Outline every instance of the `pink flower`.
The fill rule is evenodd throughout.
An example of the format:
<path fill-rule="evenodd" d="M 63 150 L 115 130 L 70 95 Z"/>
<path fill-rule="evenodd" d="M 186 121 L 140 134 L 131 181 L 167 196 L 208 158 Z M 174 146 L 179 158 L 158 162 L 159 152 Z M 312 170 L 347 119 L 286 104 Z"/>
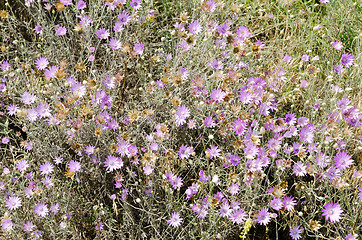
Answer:
<path fill-rule="evenodd" d="M 43 28 L 42 27 L 37 25 L 37 27 L 36 25 L 34 29 L 35 33 L 36 33 L 40 36 L 42 36 L 42 32 Z"/>
<path fill-rule="evenodd" d="M 21 172 L 27 171 L 26 170 L 29 166 L 28 162 L 25 160 L 20 160 L 16 162 L 16 168 Z"/>
<path fill-rule="evenodd" d="M 230 25 L 226 23 L 223 24 L 218 27 L 218 31 L 221 36 L 226 36 L 230 34 Z"/>
<path fill-rule="evenodd" d="M 85 9 L 87 6 L 86 2 L 82 1 L 84 0 L 79 0 L 76 6 L 78 9 L 79 10 Z"/>
<path fill-rule="evenodd" d="M 296 205 L 297 204 L 293 197 L 285 196 L 287 197 L 284 197 L 283 201 L 283 205 L 284 209 L 288 211 L 292 211 L 294 209 L 294 205 Z"/>
<path fill-rule="evenodd" d="M 335 222 L 339 222 L 341 218 L 341 216 L 340 216 L 343 212 L 343 211 L 338 203 L 329 202 L 331 203 L 327 203 L 322 210 L 322 216 L 325 216 L 325 220 L 329 220 L 333 223 Z"/>
<path fill-rule="evenodd" d="M 352 234 L 348 234 L 345 239 L 346 240 L 358 240 L 356 236 Z"/>
<path fill-rule="evenodd" d="M 6 218 L 5 218 L 2 222 L 1 224 L 3 229 L 9 231 L 13 228 L 13 224 L 11 220 L 12 219 Z"/>
<path fill-rule="evenodd" d="M 101 28 L 99 29 L 98 29 L 96 33 L 98 38 L 101 39 L 107 39 L 110 35 L 110 33 L 105 28 Z"/>
<path fill-rule="evenodd" d="M 211 97 L 215 102 L 219 102 L 223 101 L 223 100 L 227 94 L 220 89 L 214 89 L 212 92 Z"/>
<path fill-rule="evenodd" d="M 315 31 L 320 29 L 324 26 L 320 25 L 315 26 L 313 29 Z"/>
<path fill-rule="evenodd" d="M 111 172 L 116 169 L 116 170 L 121 168 L 123 165 L 123 161 L 117 157 L 113 156 L 114 155 L 109 155 L 106 159 L 105 163 L 104 161 L 104 166 L 105 166 L 107 170 Z"/>
<path fill-rule="evenodd" d="M 168 224 L 173 227 L 177 227 L 181 225 L 183 219 L 181 218 L 179 213 L 177 212 L 173 212 L 175 213 L 172 213 L 171 219 L 167 220 Z"/>
<path fill-rule="evenodd" d="M 260 209 L 258 213 L 257 222 L 261 225 L 265 225 L 265 226 L 270 222 L 271 218 L 270 212 L 268 212 L 268 209 L 264 207 L 265 208 Z"/>
<path fill-rule="evenodd" d="M 354 160 L 350 158 L 352 157 L 349 155 L 344 151 L 341 152 L 338 152 L 334 158 L 335 160 L 335 166 L 340 169 L 343 170 L 348 168 L 353 164 Z"/>
<path fill-rule="evenodd" d="M 116 50 L 120 49 L 122 44 L 121 43 L 118 39 L 112 38 L 109 43 L 109 45 L 112 50 Z"/>
<path fill-rule="evenodd" d="M 37 227 L 31 222 L 33 221 L 29 221 L 25 224 L 24 225 L 24 232 L 31 232 L 32 231 L 34 227 Z"/>
<path fill-rule="evenodd" d="M 239 191 L 239 185 L 234 183 L 232 183 L 232 185 L 228 188 L 230 192 L 231 195 L 234 195 L 238 193 Z"/>
<path fill-rule="evenodd" d="M 57 203 L 55 204 L 54 204 L 50 207 L 50 211 L 54 214 L 56 214 L 59 210 L 59 204 Z"/>
<path fill-rule="evenodd" d="M 149 175 L 152 174 L 152 173 L 154 169 L 149 165 L 148 165 L 143 168 L 145 175 Z"/>
<path fill-rule="evenodd" d="M 134 49 L 133 49 L 136 54 L 141 55 L 142 55 L 144 50 L 144 46 L 142 42 L 138 42 L 140 43 L 135 44 Z"/>
<path fill-rule="evenodd" d="M 182 159 L 186 159 L 189 158 L 189 157 L 194 151 L 192 147 L 189 147 L 185 145 L 182 145 L 177 152 L 178 153 L 180 158 Z"/>
<path fill-rule="evenodd" d="M 46 204 L 42 202 L 38 203 L 34 208 L 34 214 L 35 212 L 38 216 L 42 217 L 44 217 L 48 214 L 49 210 Z"/>
<path fill-rule="evenodd" d="M 177 126 L 179 126 L 185 123 L 187 118 L 190 116 L 190 112 L 188 108 L 184 105 L 180 105 L 182 106 L 179 106 L 174 117 L 175 118 L 175 122 Z"/>
<path fill-rule="evenodd" d="M 130 154 L 129 149 L 130 145 L 131 146 L 127 141 L 121 140 L 120 141 L 118 144 L 117 153 L 118 153 L 123 157 L 127 155 L 128 156 Z"/>
<path fill-rule="evenodd" d="M 121 32 L 125 29 L 124 28 L 121 22 L 116 22 L 113 26 L 113 31 L 116 32 Z"/>
<path fill-rule="evenodd" d="M 127 25 L 130 20 L 131 20 L 130 15 L 127 11 L 123 11 L 122 13 L 118 15 L 119 23 L 122 25 Z"/>
<path fill-rule="evenodd" d="M 45 57 L 39 57 L 41 58 L 37 58 L 35 61 L 35 64 L 38 69 L 39 70 L 43 70 L 47 67 L 49 63 L 47 58 Z"/>
<path fill-rule="evenodd" d="M 247 123 L 245 121 L 238 119 L 233 122 L 233 130 L 237 135 L 242 136 L 245 132 L 246 127 Z"/>
<path fill-rule="evenodd" d="M 341 63 L 345 66 L 343 67 L 347 67 L 347 68 L 353 65 L 354 61 L 354 57 L 353 55 L 348 53 L 344 53 L 343 55 L 342 53 Z"/>
<path fill-rule="evenodd" d="M 293 173 L 297 176 L 303 176 L 307 174 L 306 167 L 306 165 L 300 161 L 296 162 L 293 166 Z"/>
<path fill-rule="evenodd" d="M 67 30 L 65 27 L 57 25 L 57 31 L 56 29 L 58 36 L 62 36 L 66 34 Z"/>
<path fill-rule="evenodd" d="M 216 124 L 214 120 L 213 121 L 212 117 L 206 117 L 204 121 L 204 125 L 207 127 L 212 128 L 215 126 L 216 126 Z"/>
<path fill-rule="evenodd" d="M 74 161 L 72 159 L 68 165 L 69 171 L 72 172 L 77 172 L 81 169 L 81 165 L 80 162 Z"/>
<path fill-rule="evenodd" d="M 49 174 L 53 172 L 53 167 L 54 169 L 53 165 L 51 165 L 48 161 L 40 165 L 39 169 L 41 173 L 39 174 L 44 175 L 45 175 Z"/>
<path fill-rule="evenodd" d="M 297 240 L 301 238 L 303 236 L 299 235 L 303 232 L 302 231 L 298 226 L 293 226 L 290 230 L 289 236 L 290 235 L 291 236 L 293 240 Z"/>
<path fill-rule="evenodd" d="M 233 223 L 237 223 L 238 225 L 244 222 L 246 219 L 247 214 L 245 213 L 244 209 L 234 209 L 233 213 L 231 214 L 230 219 Z"/>
<path fill-rule="evenodd" d="M 282 209 L 283 205 L 283 203 L 281 199 L 277 198 L 276 198 L 272 200 L 271 199 L 270 205 L 273 209 L 278 211 L 278 210 Z"/>
<path fill-rule="evenodd" d="M 141 8 L 142 4 L 142 0 L 131 0 L 130 2 L 130 6 L 135 10 L 137 10 Z"/>
<path fill-rule="evenodd" d="M 231 214 L 233 210 L 231 209 L 229 204 L 225 203 L 223 203 L 220 207 L 219 211 L 219 215 L 222 217 L 229 217 Z"/>
<path fill-rule="evenodd" d="M 3 137 L 1 142 L 3 143 L 1 144 L 5 144 L 9 143 L 10 140 L 6 137 Z"/>
<path fill-rule="evenodd" d="M 288 63 L 286 64 L 290 63 L 291 59 L 292 61 L 292 57 L 288 55 L 285 55 L 284 59 L 283 59 L 285 63 Z"/>
<path fill-rule="evenodd" d="M 5 206 L 10 210 L 14 210 L 21 206 L 21 202 L 22 202 L 20 198 L 16 196 L 10 196 L 6 201 Z"/>
<path fill-rule="evenodd" d="M 44 71 L 44 73 L 45 77 L 49 79 L 54 78 L 56 78 L 56 74 L 59 69 L 58 66 L 54 66 L 56 65 L 49 67 L 48 69 Z"/>
<path fill-rule="evenodd" d="M 200 33 L 202 29 L 202 28 L 198 21 L 197 20 L 193 21 L 192 23 L 190 23 L 188 27 L 190 32 L 196 35 Z"/>
<path fill-rule="evenodd" d="M 309 55 L 306 54 L 302 56 L 302 60 L 306 62 L 309 61 Z"/>
<path fill-rule="evenodd" d="M 302 80 L 301 85 L 302 88 L 304 88 L 308 87 L 309 83 L 305 80 Z"/>
<path fill-rule="evenodd" d="M 215 159 L 219 157 L 220 157 L 220 153 L 221 151 L 217 146 L 213 145 L 211 145 L 210 148 L 206 149 L 206 150 L 209 154 L 210 156 L 209 157 L 210 159 L 215 158 Z"/>
<path fill-rule="evenodd" d="M 72 5 L 72 0 L 60 0 L 61 3 L 65 6 Z"/>
<path fill-rule="evenodd" d="M 90 61 L 91 62 L 95 60 L 95 57 L 92 53 L 90 56 L 89 54 L 88 61 Z"/>

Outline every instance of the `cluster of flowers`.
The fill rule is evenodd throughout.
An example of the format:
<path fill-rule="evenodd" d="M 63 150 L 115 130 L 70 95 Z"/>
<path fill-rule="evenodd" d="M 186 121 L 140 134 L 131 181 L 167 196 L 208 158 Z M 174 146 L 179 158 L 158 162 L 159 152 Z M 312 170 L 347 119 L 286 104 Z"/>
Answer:
<path fill-rule="evenodd" d="M 52 101 L 41 93 L 30 89 L 23 89 L 13 103 L 6 104 L 7 117 L 16 118 L 30 128 L 63 131 L 75 153 L 76 160 L 71 160 L 66 154 L 35 162 L 26 158 L 11 162 L 3 170 L 6 179 L 0 182 L 0 192 L 10 187 L 20 179 L 24 179 L 24 189 L 8 192 L 4 196 L 5 206 L 14 218 L 21 206 L 32 203 L 34 215 L 44 218 L 51 212 L 55 215 L 60 211 L 60 204 L 40 200 L 33 204 L 33 196 L 40 195 L 43 190 L 52 191 L 60 170 L 65 166 L 67 178 L 79 176 L 90 166 L 103 173 L 113 175 L 114 187 L 111 191 L 120 194 L 123 201 L 127 201 L 130 191 L 144 191 L 147 196 L 160 189 L 169 191 L 170 186 L 181 194 L 179 211 L 174 211 L 165 222 L 175 228 L 183 225 L 182 211 L 192 213 L 201 220 L 206 220 L 211 215 L 226 219 L 233 224 L 240 225 L 250 221 L 265 226 L 286 212 L 293 214 L 300 198 L 295 195 L 284 196 L 287 187 L 264 185 L 255 193 L 261 195 L 260 206 L 249 206 L 245 204 L 244 192 L 259 188 L 266 173 L 280 177 L 301 179 L 308 175 L 316 178 L 318 182 L 329 181 L 335 186 L 340 186 L 344 174 L 352 168 L 354 161 L 344 140 L 333 137 L 339 125 L 351 130 L 362 127 L 362 115 L 346 95 L 337 101 L 335 110 L 330 113 L 325 123 L 317 124 L 310 119 L 291 112 L 282 115 L 278 113 L 278 99 L 275 94 L 282 90 L 287 81 L 287 69 L 293 58 L 287 54 L 283 59 L 284 68 L 278 68 L 263 75 L 254 70 L 252 62 L 239 61 L 240 56 L 245 57 L 250 46 L 257 55 L 265 47 L 262 41 L 251 42 L 252 34 L 246 26 L 235 27 L 236 21 L 229 19 L 222 23 L 213 20 L 206 23 L 200 19 L 189 21 L 187 16 L 174 26 L 181 38 L 175 51 L 190 55 L 197 46 L 196 42 L 206 36 L 216 35 L 212 45 L 214 57 L 208 62 L 207 69 L 213 75 L 202 76 L 204 72 L 194 72 L 178 65 L 173 76 L 165 76 L 156 82 L 157 88 L 150 87 L 145 95 L 150 94 L 154 100 L 171 90 L 187 94 L 194 102 L 183 99 L 183 104 L 173 99 L 173 113 L 156 112 L 163 116 L 158 119 L 152 111 L 143 111 L 144 118 L 139 117 L 140 113 L 135 108 L 119 119 L 115 102 L 119 80 L 111 74 L 105 74 L 98 83 L 77 80 L 76 74 L 66 74 L 62 64 L 52 65 L 55 61 L 47 57 L 37 57 L 33 62 L 37 74 L 49 82 L 59 80 L 63 94 L 56 95 L 56 101 Z M 145 53 L 145 45 L 141 42 L 135 43 L 132 51 L 129 44 L 124 43 L 118 38 L 132 20 L 134 12 L 142 8 L 141 0 L 130 0 L 130 10 L 121 9 L 113 26 L 113 32 L 103 27 L 92 30 L 97 38 L 93 46 L 105 45 L 115 52 L 124 51 L 136 58 Z M 344 212 L 343 203 L 327 200 L 320 211 L 325 220 L 334 223 L 340 221 Z M 78 0 L 75 7 L 81 14 L 76 30 L 89 31 L 93 20 L 83 13 L 88 6 L 83 0 Z M 184 175 L 175 161 L 196 163 L 198 159 L 206 160 L 197 167 L 198 177 Z M 341 74 L 354 64 L 354 55 L 345 52 L 334 69 L 337 74 Z M 29 139 L 24 146 L 28 153 L 37 151 L 44 143 L 29 133 Z M 198 135 L 198 139 L 187 143 L 175 144 L 170 139 L 178 138 L 178 133 Z M 23 229 L 39 238 L 42 233 L 32 221 L 24 220 Z M 217 1 L 206 1 L 200 6 L 207 15 L 217 10 Z M 290 236 L 294 239 L 301 239 L 304 226 L 290 225 Z M 1 227 L 10 232 L 14 225 L 9 214 L 2 218 Z M 105 1 L 106 6 L 112 11 L 127 3 L 123 0 Z M 138 123 L 156 130 L 143 136 L 133 134 L 139 130 Z M 4 96 L 12 90 L 5 76 L 0 86 L 0 91 Z M 56 24 L 56 35 L 67 38 L 68 28 Z M 14 66 L 4 59 L 0 66 L 3 73 L 9 73 Z M 34 30 L 40 36 L 45 37 L 49 29 L 37 25 Z M 89 47 L 88 62 L 94 62 L 97 47 Z M 6 147 L 14 144 L 8 136 L 3 136 L 1 143 Z M 72 0 L 61 0 L 56 8 L 72 5 Z M 336 41 L 331 44 L 338 51 L 343 50 L 342 42 Z M 97 220 L 95 228 L 99 231 L 103 230 L 104 224 Z M 145 189 L 140 189 L 133 182 L 144 181 Z M 164 168 L 158 166 L 163 158 L 169 159 Z M 155 186 L 153 182 L 160 180 L 163 174 L 163 186 Z M 359 171 L 354 171 L 353 178 L 360 179 L 362 175 Z M 171 61 L 172 54 L 164 54 L 166 63 Z M 308 82 L 304 79 L 301 83 L 302 88 L 308 88 Z M 260 207 L 265 198 L 269 203 L 269 207 Z M 309 56 L 305 54 L 301 59 L 304 63 L 309 61 Z M 50 11 L 53 6 L 46 2 L 45 9 Z M 335 144 L 334 149 L 326 148 L 325 144 Z M 358 239 L 349 233 L 345 239 Z M 66 212 L 66 222 L 70 221 L 71 215 Z M 115 206 L 116 194 L 112 194 L 111 198 Z M 7 76 L 13 79 L 18 77 L 11 73 Z M 362 185 L 358 197 L 362 200 Z M 339 86 L 333 86 L 334 91 L 338 92 Z M 94 129 L 94 135 L 89 133 L 89 129 Z M 65 228 L 66 223 L 62 222 L 60 227 Z M 206 134 L 209 141 L 204 143 Z M 99 138 L 102 134 L 108 138 Z M 135 136 L 130 138 L 127 133 Z"/>

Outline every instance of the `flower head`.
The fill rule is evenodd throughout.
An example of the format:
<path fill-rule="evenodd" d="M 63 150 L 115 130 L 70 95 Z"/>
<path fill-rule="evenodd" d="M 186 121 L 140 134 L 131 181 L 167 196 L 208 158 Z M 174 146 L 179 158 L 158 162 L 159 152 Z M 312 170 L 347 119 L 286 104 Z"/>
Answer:
<path fill-rule="evenodd" d="M 334 67 L 335 72 L 338 74 L 340 74 L 344 72 L 345 71 L 345 67 L 344 69 L 343 65 L 339 64 L 336 64 Z"/>
<path fill-rule="evenodd" d="M 273 209 L 278 211 L 279 210 L 283 208 L 283 203 L 281 199 L 279 198 L 273 198 L 275 199 L 271 200 L 270 205 Z"/>
<path fill-rule="evenodd" d="M 141 8 L 142 4 L 142 0 L 131 0 L 130 2 L 130 6 L 135 10 L 137 10 Z"/>
<path fill-rule="evenodd" d="M 218 33 L 222 36 L 226 36 L 230 34 L 230 25 L 226 23 L 222 24 L 218 27 Z"/>
<path fill-rule="evenodd" d="M 209 158 L 212 159 L 210 158 L 215 158 L 215 159 L 220 156 L 220 154 L 221 150 L 216 146 L 215 145 L 211 145 L 210 148 L 206 149 L 206 150 L 209 154 Z"/>
<path fill-rule="evenodd" d="M 12 105 L 8 105 L 6 108 L 8 111 L 8 115 L 12 116 L 13 115 L 15 114 L 18 109 L 17 105 L 13 104 Z"/>
<path fill-rule="evenodd" d="M 358 240 L 356 236 L 352 234 L 348 234 L 345 239 L 346 240 Z"/>
<path fill-rule="evenodd" d="M 238 224 L 238 225 L 244 222 L 246 219 L 247 214 L 245 213 L 244 209 L 235 209 L 231 215 L 230 218 L 230 220 L 234 223 Z"/>
<path fill-rule="evenodd" d="M 290 230 L 290 231 L 289 235 L 291 236 L 293 240 L 297 240 L 301 238 L 301 235 L 299 235 L 303 232 L 302 231 L 298 226 L 293 226 Z"/>
<path fill-rule="evenodd" d="M 57 27 L 56 31 L 58 36 L 61 36 L 66 35 L 67 30 L 66 27 L 61 26 L 57 25 Z"/>
<path fill-rule="evenodd" d="M 13 228 L 13 224 L 11 220 L 12 219 L 6 218 L 5 218 L 2 222 L 1 224 L 3 229 L 9 231 Z"/>
<path fill-rule="evenodd" d="M 216 125 L 215 121 L 211 118 L 213 117 L 206 117 L 204 121 L 204 125 L 207 127 L 212 128 Z"/>
<path fill-rule="evenodd" d="M 77 9 L 80 10 L 85 9 L 87 6 L 86 2 L 82 1 L 84 0 L 79 0 L 76 5 Z"/>
<path fill-rule="evenodd" d="M 98 38 L 101 39 L 106 39 L 108 38 L 110 34 L 107 29 L 103 28 L 99 28 L 101 29 L 98 29 L 96 33 Z"/>
<path fill-rule="evenodd" d="M 192 147 L 189 147 L 185 145 L 182 145 L 179 149 L 177 153 L 178 153 L 178 154 L 181 159 L 185 159 L 189 158 L 189 157 L 194 151 Z"/>
<path fill-rule="evenodd" d="M 20 160 L 16 162 L 16 166 L 17 170 L 19 170 L 21 172 L 27 171 L 26 170 L 29 166 L 28 162 L 25 160 Z"/>
<path fill-rule="evenodd" d="M 80 162 L 74 161 L 72 159 L 68 165 L 69 171 L 72 172 L 76 172 L 80 170 L 81 166 Z"/>
<path fill-rule="evenodd" d="M 202 28 L 198 21 L 197 20 L 193 21 L 192 23 L 190 23 L 188 27 L 190 32 L 197 35 L 198 34 L 201 32 Z"/>
<path fill-rule="evenodd" d="M 288 196 L 284 197 L 283 201 L 283 205 L 284 209 L 288 211 L 292 211 L 294 209 L 294 205 L 296 205 L 297 204 L 295 200 L 294 201 L 294 197 L 293 197 Z"/>
<path fill-rule="evenodd" d="M 340 60 L 343 65 L 348 68 L 348 67 L 352 66 L 352 65 L 354 62 L 354 57 L 353 55 L 348 53 L 344 53 L 342 56 L 341 60 Z"/>
<path fill-rule="evenodd" d="M 48 205 L 42 202 L 38 203 L 34 208 L 34 212 L 39 216 L 44 217 L 48 214 L 49 210 L 47 206 Z"/>
<path fill-rule="evenodd" d="M 56 214 L 59 210 L 59 204 L 57 203 L 55 204 L 54 204 L 50 207 L 50 211 L 54 214 Z"/>
<path fill-rule="evenodd" d="M 344 212 L 338 203 L 329 202 L 331 203 L 327 203 L 322 210 L 322 216 L 325 216 L 325 220 L 329 220 L 333 223 L 335 222 L 339 222 L 341 218 L 341 216 L 340 215 Z"/>
<path fill-rule="evenodd" d="M 144 48 L 144 44 L 142 42 L 138 42 L 140 43 L 135 44 L 134 49 L 133 49 L 136 54 L 141 55 L 143 54 Z"/>
<path fill-rule="evenodd" d="M 52 66 L 50 67 L 46 70 L 44 72 L 45 77 L 49 79 L 54 78 L 56 78 L 56 73 L 58 72 L 59 68 L 58 66 Z"/>
<path fill-rule="evenodd" d="M 168 222 L 170 226 L 175 227 L 177 227 L 181 225 L 183 219 L 181 218 L 179 213 L 177 212 L 173 212 L 175 213 L 172 213 L 171 219 L 167 220 L 167 222 Z"/>
<path fill-rule="evenodd" d="M 153 168 L 149 165 L 148 165 L 144 167 L 143 168 L 145 175 L 149 175 L 152 174 L 153 170 L 155 169 Z"/>
<path fill-rule="evenodd" d="M 297 176 L 302 176 L 306 175 L 307 171 L 306 170 L 306 166 L 303 162 L 300 161 L 296 162 L 293 166 L 293 173 Z"/>
<path fill-rule="evenodd" d="M 10 196 L 6 201 L 5 206 L 8 207 L 9 210 L 14 210 L 21 206 L 21 202 L 22 202 L 20 198 L 16 196 Z"/>
<path fill-rule="evenodd" d="M 238 193 L 240 189 L 239 190 L 239 185 L 234 183 L 232 183 L 232 185 L 228 188 L 230 192 L 231 195 L 234 195 Z"/>
<path fill-rule="evenodd" d="M 178 126 L 181 125 L 185 123 L 187 118 L 190 116 L 190 113 L 189 109 L 184 105 L 180 105 L 182 106 L 179 106 L 174 117 L 175 117 L 175 121 Z"/>
<path fill-rule="evenodd" d="M 35 64 L 38 69 L 39 70 L 43 70 L 47 67 L 49 63 L 47 58 L 45 57 L 39 57 L 41 58 L 37 58 L 35 61 Z"/>
<path fill-rule="evenodd" d="M 350 155 L 349 155 L 344 151 L 340 152 L 338 152 L 334 158 L 335 160 L 335 165 L 336 167 L 342 169 L 340 170 L 346 169 L 350 167 L 350 165 L 352 165 L 354 161 L 353 158 L 352 160 Z"/>
<path fill-rule="evenodd" d="M 39 36 L 42 36 L 42 32 L 43 28 L 42 27 L 37 25 L 37 27 L 36 25 L 34 29 L 35 33 L 39 34 Z"/>
<path fill-rule="evenodd" d="M 214 89 L 212 92 L 211 97 L 215 102 L 219 102 L 223 101 L 223 100 L 227 94 L 220 89 Z"/>
<path fill-rule="evenodd" d="M 130 15 L 128 12 L 124 11 L 122 13 L 118 15 L 119 23 L 123 25 L 127 25 L 130 20 L 131 20 Z"/>
<path fill-rule="evenodd" d="M 259 224 L 267 226 L 266 225 L 270 222 L 271 218 L 271 215 L 269 211 L 268 213 L 268 209 L 264 207 L 260 210 L 259 210 L 258 214 L 257 221 Z"/>
<path fill-rule="evenodd" d="M 109 45 L 112 50 L 116 50 L 120 49 L 122 44 L 121 43 L 118 39 L 112 38 L 109 43 Z"/>
<path fill-rule="evenodd" d="M 302 56 L 302 60 L 306 62 L 309 61 L 309 55 L 305 54 Z"/>
<path fill-rule="evenodd" d="M 29 221 L 26 223 L 24 223 L 24 232 L 31 232 L 32 231 L 34 227 L 37 227 L 31 222 L 33 221 Z"/>
<path fill-rule="evenodd" d="M 220 207 L 219 211 L 219 215 L 222 217 L 229 217 L 231 214 L 233 210 L 231 209 L 229 204 L 227 203 L 223 203 Z"/>
<path fill-rule="evenodd" d="M 105 163 L 104 161 L 104 166 L 107 168 L 105 169 L 111 172 L 114 170 L 120 169 L 123 165 L 123 161 L 117 157 L 113 156 L 114 155 L 109 155 L 106 159 Z"/>
<path fill-rule="evenodd" d="M 331 43 L 334 48 L 339 51 L 343 48 L 343 46 L 342 42 L 338 41 L 335 41 Z"/>
<path fill-rule="evenodd" d="M 53 172 L 53 168 L 54 168 L 52 164 L 48 161 L 46 162 L 42 164 L 41 164 L 39 168 L 40 172 L 41 175 L 45 175 L 49 174 Z"/>

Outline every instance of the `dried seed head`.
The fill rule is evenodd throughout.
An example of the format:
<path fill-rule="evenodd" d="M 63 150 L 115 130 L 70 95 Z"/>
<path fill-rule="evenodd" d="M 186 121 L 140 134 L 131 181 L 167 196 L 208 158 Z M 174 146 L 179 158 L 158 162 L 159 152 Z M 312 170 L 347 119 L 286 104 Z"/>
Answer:
<path fill-rule="evenodd" d="M 58 2 L 55 6 L 55 8 L 59 11 L 63 11 L 64 9 L 64 4 L 60 2 Z"/>

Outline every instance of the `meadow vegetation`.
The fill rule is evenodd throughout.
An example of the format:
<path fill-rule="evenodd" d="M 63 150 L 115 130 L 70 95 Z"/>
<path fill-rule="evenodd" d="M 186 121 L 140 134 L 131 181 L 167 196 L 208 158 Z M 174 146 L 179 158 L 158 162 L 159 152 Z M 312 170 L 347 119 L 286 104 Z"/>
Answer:
<path fill-rule="evenodd" d="M 362 163 L 362 3 L 358 0 L 210 0 L 206 1 L 180 0 L 1 0 L 0 8 L 0 239 L 294 239 L 361 239 Z"/>

